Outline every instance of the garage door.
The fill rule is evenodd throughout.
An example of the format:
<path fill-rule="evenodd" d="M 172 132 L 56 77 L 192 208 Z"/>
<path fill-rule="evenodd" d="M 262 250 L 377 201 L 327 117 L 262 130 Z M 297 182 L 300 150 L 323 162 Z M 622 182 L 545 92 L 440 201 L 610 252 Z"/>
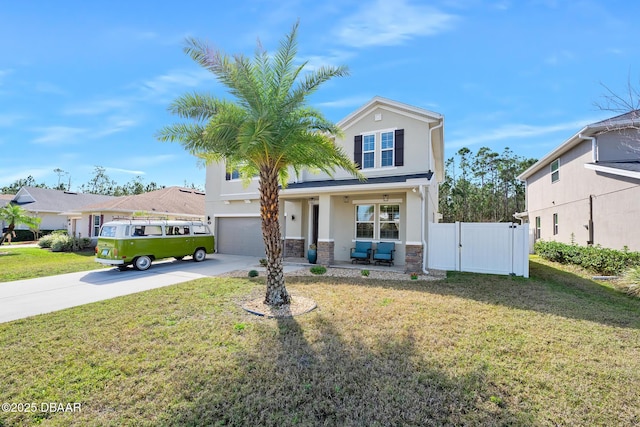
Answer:
<path fill-rule="evenodd" d="M 219 253 L 265 257 L 264 244 L 262 235 L 260 218 L 237 218 L 225 217 L 223 218 L 218 218 L 216 236 L 217 250 Z"/>

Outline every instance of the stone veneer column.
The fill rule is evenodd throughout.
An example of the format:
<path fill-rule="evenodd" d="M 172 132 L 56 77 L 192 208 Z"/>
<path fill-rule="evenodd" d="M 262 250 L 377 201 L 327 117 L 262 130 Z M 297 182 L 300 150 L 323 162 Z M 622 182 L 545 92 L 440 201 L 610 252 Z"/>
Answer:
<path fill-rule="evenodd" d="M 323 241 L 319 240 L 317 244 L 317 263 L 324 266 L 328 266 L 334 264 L 334 246 L 335 244 L 333 240 L 329 241 Z"/>
<path fill-rule="evenodd" d="M 414 244 L 405 244 L 405 273 L 421 273 L 423 266 L 422 267 L 423 256 L 423 248 L 421 244 L 418 245 Z"/>
<path fill-rule="evenodd" d="M 285 241 L 285 257 L 305 257 L 305 239 L 287 238 Z"/>

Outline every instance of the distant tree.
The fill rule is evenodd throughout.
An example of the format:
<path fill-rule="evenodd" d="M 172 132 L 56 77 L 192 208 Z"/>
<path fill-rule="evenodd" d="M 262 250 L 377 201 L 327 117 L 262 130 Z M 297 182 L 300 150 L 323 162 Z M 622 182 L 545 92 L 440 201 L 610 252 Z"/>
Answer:
<path fill-rule="evenodd" d="M 67 172 L 59 168 L 57 168 L 52 171 L 58 175 L 58 182 L 56 187 L 53 187 L 53 189 L 64 191 L 69 191 L 70 189 L 70 183 L 71 181 L 69 177 L 69 181 L 68 186 L 63 182 L 61 180 L 63 176 L 70 176 L 69 172 Z"/>
<path fill-rule="evenodd" d="M 80 186 L 80 191 L 84 193 L 104 195 L 114 195 L 116 191 L 117 183 L 108 176 L 104 167 L 99 166 L 95 166 L 93 177 L 89 181 L 89 182 Z"/>
<path fill-rule="evenodd" d="M 191 123 L 180 123 L 165 127 L 157 134 L 160 141 L 179 141 L 187 151 L 208 162 L 226 161 L 227 168 L 238 169 L 246 183 L 255 175 L 259 175 L 260 211 L 267 263 L 265 304 L 275 306 L 287 304 L 291 301 L 285 286 L 282 262 L 282 246 L 279 218 L 279 185 L 287 186 L 289 167 L 296 173 L 305 168 L 332 173 L 339 167 L 358 177 L 362 176 L 346 152 L 334 143 L 332 136 L 341 133 L 337 127 L 325 119 L 321 113 L 307 105 L 309 96 L 317 90 L 321 84 L 335 77 L 348 75 L 346 67 L 320 67 L 301 76 L 306 63 L 296 65 L 297 44 L 296 40 L 298 24 L 296 23 L 275 54 L 271 56 L 258 45 L 253 61 L 241 54 L 230 56 L 195 39 L 189 39 L 185 51 L 199 64 L 213 73 L 235 99 L 231 101 L 226 98 L 197 93 L 184 95 L 171 103 L 170 111 L 182 118 L 195 121 Z"/>
<path fill-rule="evenodd" d="M 533 164 L 537 160 L 524 158 L 514 154 L 507 146 L 501 155 L 485 147 L 481 147 L 475 154 L 465 147 L 456 152 L 458 161 L 456 166 L 456 157 L 448 158 L 445 164 L 445 179 L 439 188 L 439 206 L 444 222 L 466 221 L 471 222 L 513 222 L 513 214 L 524 210 L 524 184 L 518 180 L 517 176 Z"/>
<path fill-rule="evenodd" d="M 26 178 L 17 180 L 13 183 L 11 185 L 0 188 L 0 194 L 16 194 L 21 188 L 26 186 L 30 187 L 49 188 L 45 183 L 37 183 L 33 177 L 30 175 Z"/>
<path fill-rule="evenodd" d="M 6 231 L 2 234 L 2 238 L 0 240 L 0 245 L 2 245 L 8 236 L 14 232 L 16 226 L 23 224 L 28 226 L 32 231 L 37 230 L 41 221 L 41 218 L 34 217 L 29 215 L 28 211 L 17 205 L 12 203 L 0 208 L 0 220 L 2 220 L 9 224 Z"/>

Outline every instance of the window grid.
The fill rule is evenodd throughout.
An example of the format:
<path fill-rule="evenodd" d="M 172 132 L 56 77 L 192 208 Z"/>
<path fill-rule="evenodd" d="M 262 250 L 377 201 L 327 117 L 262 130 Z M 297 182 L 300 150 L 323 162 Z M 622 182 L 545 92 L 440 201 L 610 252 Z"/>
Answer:
<path fill-rule="evenodd" d="M 400 205 L 389 205 L 370 204 L 366 205 L 356 205 L 356 238 L 365 239 L 399 240 Z"/>
<path fill-rule="evenodd" d="M 394 152 L 394 132 L 385 132 L 381 134 L 381 166 L 383 167 L 394 166 L 394 160 L 393 156 Z"/>
<path fill-rule="evenodd" d="M 555 159 L 551 164 L 551 168 L 550 166 L 551 172 L 551 179 L 552 183 L 557 182 L 559 179 L 559 159 Z"/>
<path fill-rule="evenodd" d="M 375 168 L 375 135 L 371 134 L 372 135 L 363 135 L 363 161 L 362 165 L 363 169 L 366 168 Z"/>

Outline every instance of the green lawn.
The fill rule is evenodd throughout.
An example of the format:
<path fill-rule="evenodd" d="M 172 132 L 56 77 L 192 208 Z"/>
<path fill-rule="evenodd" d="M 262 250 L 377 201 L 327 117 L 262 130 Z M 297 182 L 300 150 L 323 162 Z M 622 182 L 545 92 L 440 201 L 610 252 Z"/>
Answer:
<path fill-rule="evenodd" d="M 208 278 L 0 325 L 0 402 L 34 402 L 39 409 L 43 402 L 80 404 L 80 413 L 1 412 L 0 426 L 26 425 L 83 426 L 242 425 L 263 426 L 516 425 L 627 426 L 640 424 L 640 301 L 533 260 L 531 264 L 532 279 L 457 273 L 440 282 L 382 282 L 369 279 L 292 278 L 287 282 L 290 292 L 315 299 L 318 309 L 292 319 L 266 319 L 248 314 L 239 307 L 240 302 L 260 296 L 265 291 L 261 279 Z"/>
<path fill-rule="evenodd" d="M 95 253 L 93 250 L 84 252 L 73 253 L 63 252 L 52 252 L 45 249 L 30 247 L 20 248 L 0 246 L 0 282 L 4 282 L 81 271 L 103 268 L 103 266 L 95 262 Z"/>

